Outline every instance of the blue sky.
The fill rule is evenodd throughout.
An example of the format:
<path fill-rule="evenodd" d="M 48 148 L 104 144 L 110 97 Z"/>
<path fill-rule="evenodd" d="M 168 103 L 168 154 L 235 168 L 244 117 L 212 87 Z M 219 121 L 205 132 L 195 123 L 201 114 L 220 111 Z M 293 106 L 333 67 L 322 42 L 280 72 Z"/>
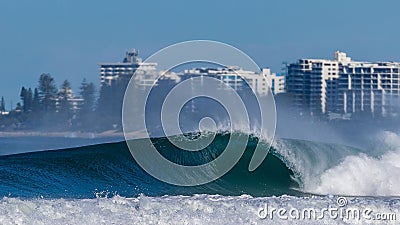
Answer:
<path fill-rule="evenodd" d="M 317 57 L 330 58 L 335 50 L 346 51 L 354 59 L 373 61 L 400 61 L 399 29 L 400 17 L 400 1 L 365 1 L 350 0 L 324 1 L 318 0 L 300 1 L 296 0 L 224 1 L 207 0 L 199 1 L 100 1 L 53 0 L 45 1 L 29 1 L 0 0 L 0 64 L 1 68 L 0 96 L 5 96 L 8 108 L 11 100 L 15 104 L 19 99 L 19 91 L 22 86 L 35 87 L 40 73 L 49 73 L 55 77 L 58 85 L 65 79 L 69 79 L 76 90 L 84 77 L 99 85 L 98 62 L 120 61 L 127 49 L 134 48 L 139 49 L 140 55 L 144 58 L 164 47 L 177 42 L 195 39 L 209 39 L 228 43 L 242 50 L 252 57 L 261 66 L 270 66 L 274 72 L 280 69 L 282 61 L 292 61 L 304 57 Z"/>

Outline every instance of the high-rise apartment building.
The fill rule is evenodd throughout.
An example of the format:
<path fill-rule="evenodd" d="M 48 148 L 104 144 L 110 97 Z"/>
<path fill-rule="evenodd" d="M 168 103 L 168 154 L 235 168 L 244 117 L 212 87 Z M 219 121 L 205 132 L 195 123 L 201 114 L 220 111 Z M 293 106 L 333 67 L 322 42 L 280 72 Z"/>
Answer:
<path fill-rule="evenodd" d="M 251 71 L 248 71 L 238 67 L 232 66 L 233 67 L 221 68 L 196 68 L 184 71 L 183 75 L 188 76 L 197 76 L 201 75 L 208 76 L 212 76 L 220 80 L 234 89 L 240 89 L 244 85 L 243 80 L 256 92 L 261 95 L 268 95 L 270 89 L 273 94 L 276 94 L 284 92 L 285 78 L 276 74 L 271 72 L 269 68 L 264 68 L 261 73 L 262 74 Z"/>
<path fill-rule="evenodd" d="M 234 88 L 235 89 L 239 89 L 243 84 L 243 80 L 245 80 L 249 86 L 259 94 L 262 95 L 267 95 L 271 89 L 272 94 L 278 94 L 285 91 L 285 77 L 271 72 L 269 68 L 264 68 L 261 73 L 252 71 L 247 71 L 235 66 L 224 68 L 195 68 L 186 70 L 182 72 L 161 71 L 157 70 L 157 63 L 142 62 L 142 59 L 138 57 L 138 53 L 135 49 L 127 52 L 123 61 L 115 63 L 100 63 L 100 70 L 101 86 L 116 87 L 116 89 L 124 89 L 133 75 L 135 75 L 134 80 L 135 84 L 144 88 L 149 88 L 155 85 L 158 85 L 157 79 L 162 74 L 161 80 L 166 80 L 177 83 L 183 78 L 184 79 L 193 76 L 213 76 Z M 112 89 L 115 93 L 118 90 Z M 123 91 L 119 90 L 123 94 Z"/>
<path fill-rule="evenodd" d="M 138 57 L 138 51 L 134 49 L 126 52 L 125 57 L 122 62 L 110 63 L 100 63 L 100 71 L 101 85 L 105 85 L 112 86 L 116 82 L 122 80 L 128 82 L 135 73 L 141 83 L 140 84 L 144 86 L 151 86 L 154 82 L 154 78 L 157 74 L 156 69 L 157 63 L 142 62 L 142 59 Z"/>
<path fill-rule="evenodd" d="M 361 113 L 377 116 L 382 116 L 395 115 L 398 111 L 398 98 L 400 94 L 399 84 L 400 72 L 400 63 L 390 62 L 378 62 L 374 63 L 368 62 L 354 61 L 344 53 L 336 51 L 333 60 L 319 59 L 301 59 L 297 62 L 288 65 L 287 69 L 286 86 L 286 90 L 292 97 L 295 108 L 300 114 L 319 115 L 331 115 L 335 114 L 346 115 Z"/>

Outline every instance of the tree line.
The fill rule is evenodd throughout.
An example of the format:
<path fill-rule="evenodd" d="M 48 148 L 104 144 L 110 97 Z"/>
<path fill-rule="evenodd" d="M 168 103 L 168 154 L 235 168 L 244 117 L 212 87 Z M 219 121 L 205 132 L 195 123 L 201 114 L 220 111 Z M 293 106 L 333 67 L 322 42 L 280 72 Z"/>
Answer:
<path fill-rule="evenodd" d="M 79 96 L 74 96 L 72 90 L 70 82 L 66 79 L 58 89 L 55 80 L 49 73 L 42 73 L 39 78 L 36 88 L 26 87 L 22 87 L 20 93 L 21 102 L 17 103 L 16 107 L 10 111 L 9 115 L 3 115 L 5 111 L 5 102 L 4 97 L 1 98 L 0 105 L 0 130 L 34 130 L 57 131 L 89 131 L 93 132 L 111 129 L 120 129 L 120 110 L 118 110 L 121 106 L 124 88 L 122 87 L 117 87 L 118 90 L 112 90 L 111 87 L 102 86 L 98 95 L 95 84 L 84 79 L 79 86 Z"/>

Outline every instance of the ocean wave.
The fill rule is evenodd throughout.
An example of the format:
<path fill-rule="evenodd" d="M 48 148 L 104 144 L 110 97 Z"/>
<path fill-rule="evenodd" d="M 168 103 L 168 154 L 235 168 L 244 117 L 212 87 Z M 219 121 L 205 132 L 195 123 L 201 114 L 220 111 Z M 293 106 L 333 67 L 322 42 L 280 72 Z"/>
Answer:
<path fill-rule="evenodd" d="M 185 194 L 187 195 L 204 193 L 209 194 L 234 195 L 249 194 L 255 196 L 263 196 L 287 194 L 299 195 L 299 192 L 293 189 L 299 186 L 292 178 L 294 174 L 283 162 L 271 153 L 256 171 L 249 172 L 248 167 L 255 148 L 260 140 L 256 136 L 251 136 L 247 145 L 245 152 L 239 162 L 226 174 L 216 181 L 202 185 L 190 187 L 182 187 L 168 184 L 158 180 L 145 172 L 132 157 L 125 142 L 97 145 L 61 150 L 28 153 L 4 156 L 0 157 L 0 180 L 0 195 L 16 197 L 36 197 L 43 196 L 47 198 L 93 198 L 95 192 L 104 190 L 127 197 L 135 197 L 142 193 L 152 196 Z M 162 154 L 171 161 L 184 165 L 196 165 L 205 163 L 213 160 L 222 152 L 229 138 L 229 133 L 217 134 L 213 144 L 203 150 L 194 152 L 182 151 L 173 147 L 167 138 L 157 138 L 152 140 Z M 141 140 L 134 140 L 141 148 Z"/>
<path fill-rule="evenodd" d="M 208 184 L 190 187 L 181 187 L 164 183 L 147 174 L 136 162 L 132 157 L 125 142 L 103 144 L 69 149 L 10 155 L 0 157 L 0 196 L 23 197 L 32 198 L 42 196 L 46 198 L 95 198 L 98 191 L 109 191 L 110 196 L 119 195 L 126 197 L 136 197 L 142 193 L 150 196 L 206 194 L 235 195 L 269 196 L 286 194 L 297 196 L 307 196 L 311 193 L 321 195 L 331 194 L 365 196 L 389 196 L 400 195 L 397 188 L 400 184 L 397 179 L 400 174 L 399 164 L 400 160 L 400 136 L 387 132 L 380 135 L 380 142 L 385 143 L 380 155 L 376 155 L 376 151 L 362 149 L 341 145 L 290 139 L 279 139 L 274 142 L 270 152 L 262 164 L 254 171 L 248 171 L 248 165 L 253 155 L 255 147 L 260 144 L 264 148 L 270 147 L 268 141 L 258 138 L 255 134 L 250 135 L 245 152 L 239 162 L 226 174 L 220 178 Z M 171 144 L 168 138 L 153 138 L 152 142 L 163 156 L 169 160 L 176 163 L 190 166 L 203 164 L 213 160 L 222 152 L 231 134 L 227 132 L 221 132 L 216 135 L 212 144 L 203 150 L 194 152 L 182 151 Z M 172 137 L 178 139 L 197 138 L 194 133 L 192 136 L 179 137 Z M 138 140 L 131 140 L 139 146 L 142 142 Z"/>

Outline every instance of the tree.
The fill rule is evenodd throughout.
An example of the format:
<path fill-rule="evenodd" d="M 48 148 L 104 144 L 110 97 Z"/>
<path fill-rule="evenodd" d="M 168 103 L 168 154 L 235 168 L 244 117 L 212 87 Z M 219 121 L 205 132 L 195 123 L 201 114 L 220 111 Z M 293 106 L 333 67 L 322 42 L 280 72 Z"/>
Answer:
<path fill-rule="evenodd" d="M 26 109 L 27 111 L 31 111 L 32 110 L 33 98 L 33 93 L 31 88 L 30 88 L 25 92 L 27 92 L 26 95 L 26 105 L 27 103 Z"/>
<path fill-rule="evenodd" d="M 20 93 L 20 97 L 23 102 L 24 100 L 24 98 L 26 94 L 26 90 L 24 86 L 23 86 Z"/>
<path fill-rule="evenodd" d="M 42 108 L 45 112 L 50 112 L 55 111 L 55 103 L 57 92 L 57 88 L 53 77 L 49 74 L 44 73 L 43 75 L 42 73 L 39 79 L 39 83 L 38 87 Z"/>
<path fill-rule="evenodd" d="M 32 110 L 33 93 L 32 92 L 31 88 L 27 89 L 24 87 L 22 87 L 20 95 L 21 99 L 23 103 L 22 109 L 24 112 L 28 112 Z"/>
<path fill-rule="evenodd" d="M 23 108 L 20 102 L 19 101 L 16 105 L 15 111 L 21 112 L 23 109 Z"/>
<path fill-rule="evenodd" d="M 40 98 L 39 92 L 37 88 L 35 88 L 34 91 L 32 103 L 32 111 L 36 113 L 40 111 L 41 111 L 41 107 Z"/>
<path fill-rule="evenodd" d="M 80 94 L 83 99 L 83 102 L 81 107 L 81 111 L 85 113 L 91 112 L 94 110 L 95 98 L 95 94 L 96 90 L 95 85 L 91 82 L 92 83 L 87 83 L 86 79 L 84 79 L 81 84 L 80 90 Z"/>
<path fill-rule="evenodd" d="M 72 113 L 71 110 L 71 105 L 69 99 L 70 98 L 72 97 L 72 91 L 70 83 L 68 80 L 65 80 L 61 86 L 60 90 L 58 93 L 58 101 L 59 103 L 58 112 L 62 115 L 68 118 L 70 117 Z"/>
<path fill-rule="evenodd" d="M 0 112 L 5 112 L 6 108 L 5 110 L 5 101 L 3 96 L 2 96 L 0 104 Z"/>
<path fill-rule="evenodd" d="M 96 119 L 94 116 L 95 99 L 96 91 L 95 85 L 92 83 L 88 83 L 85 78 L 83 80 L 80 87 L 80 94 L 83 100 L 80 106 L 77 117 L 79 126 L 82 127 L 79 129 L 88 130 L 93 130 L 94 124 L 96 124 Z"/>
<path fill-rule="evenodd" d="M 112 110 L 111 104 L 112 100 L 112 90 L 110 86 L 106 85 L 102 85 L 100 89 L 99 97 L 97 101 L 96 112 L 97 110 L 98 115 L 100 115 L 102 117 L 109 115 L 111 115 L 110 114 Z"/>
<path fill-rule="evenodd" d="M 106 129 L 107 129 L 117 126 L 120 130 L 122 126 L 121 122 L 122 120 L 121 116 L 124 94 L 129 81 L 130 80 L 124 79 L 118 79 L 111 85 L 103 84 L 100 89 L 100 93 L 98 101 L 96 110 L 97 114 L 103 118 L 101 126 Z"/>

